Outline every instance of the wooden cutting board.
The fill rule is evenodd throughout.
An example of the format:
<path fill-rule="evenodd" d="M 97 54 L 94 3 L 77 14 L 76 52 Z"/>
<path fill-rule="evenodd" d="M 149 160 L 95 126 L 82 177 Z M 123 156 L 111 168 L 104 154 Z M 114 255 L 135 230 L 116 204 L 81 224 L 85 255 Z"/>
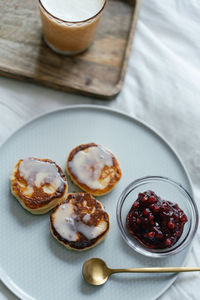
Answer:
<path fill-rule="evenodd" d="M 101 20 L 97 30 L 94 42 L 88 51 L 80 55 L 72 57 L 62 56 L 55 53 L 47 47 L 42 37 L 42 30 L 38 4 L 38 0 L 0 0 L 0 75 L 21 80 L 25 80 L 66 91 L 109 99 L 117 95 L 120 91 L 122 87 L 126 70 L 139 10 L 139 4 L 140 0 L 108 0 Z"/>

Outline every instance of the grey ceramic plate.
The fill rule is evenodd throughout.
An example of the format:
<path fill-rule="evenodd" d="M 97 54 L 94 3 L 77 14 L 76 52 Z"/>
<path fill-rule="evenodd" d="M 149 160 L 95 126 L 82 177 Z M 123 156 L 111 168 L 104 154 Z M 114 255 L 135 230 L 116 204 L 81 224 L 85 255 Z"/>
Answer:
<path fill-rule="evenodd" d="M 1 236 L 0 259 L 0 275 L 3 282 L 17 295 L 22 299 L 53 300 L 71 299 L 75 300 L 82 299 L 136 299 L 154 299 L 167 289 L 175 279 L 175 275 L 114 274 L 105 285 L 100 287 L 89 286 L 82 278 L 81 271 L 82 265 L 85 260 L 92 257 L 100 257 L 106 260 L 110 267 L 173 266 L 179 266 L 183 264 L 189 249 L 187 249 L 176 256 L 163 259 L 151 259 L 137 254 L 126 245 L 122 239 L 118 230 L 115 214 L 117 200 L 124 187 L 136 178 L 151 175 L 160 175 L 170 177 L 179 182 L 192 193 L 190 181 L 186 172 L 180 160 L 175 153 L 162 138 L 146 125 L 122 113 L 96 106 L 75 106 L 49 113 L 38 118 L 29 123 L 16 132 L 0 149 L 0 171 L 1 209 L 0 226 Z M 53 238 L 49 231 L 49 215 L 35 216 L 24 210 L 10 192 L 9 176 L 14 165 L 18 159 L 29 156 L 52 159 L 64 169 L 66 159 L 71 149 L 80 143 L 95 142 L 105 146 L 114 152 L 120 163 L 123 174 L 121 181 L 109 195 L 99 198 L 110 215 L 111 227 L 106 240 L 95 248 L 81 253 L 75 253 L 66 249 Z M 77 189 L 71 184 L 69 190 L 74 193 Z"/>

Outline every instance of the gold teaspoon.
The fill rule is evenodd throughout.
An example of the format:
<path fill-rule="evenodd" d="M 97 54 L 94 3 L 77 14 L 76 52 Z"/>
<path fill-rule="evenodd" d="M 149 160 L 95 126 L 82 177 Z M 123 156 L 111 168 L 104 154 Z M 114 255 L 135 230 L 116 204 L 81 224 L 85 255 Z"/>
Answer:
<path fill-rule="evenodd" d="M 91 258 L 84 263 L 82 269 L 82 273 L 84 278 L 89 284 L 94 285 L 101 285 L 105 283 L 111 274 L 118 273 L 125 273 L 123 272 L 132 273 L 156 273 L 183 272 L 200 271 L 200 268 L 178 267 L 163 267 L 143 268 L 139 268 L 117 269 L 113 269 L 109 268 L 103 260 L 98 258 Z"/>

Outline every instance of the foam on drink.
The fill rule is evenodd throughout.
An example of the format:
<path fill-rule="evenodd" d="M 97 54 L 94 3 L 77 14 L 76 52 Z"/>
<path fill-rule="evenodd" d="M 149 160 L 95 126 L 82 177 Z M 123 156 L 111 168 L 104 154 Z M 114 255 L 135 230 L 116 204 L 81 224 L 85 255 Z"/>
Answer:
<path fill-rule="evenodd" d="M 104 0 L 41 0 L 41 2 L 44 7 L 49 13 L 58 18 L 63 20 L 64 21 L 75 22 L 87 20 L 95 15 L 100 11 L 103 6 L 104 2 Z"/>

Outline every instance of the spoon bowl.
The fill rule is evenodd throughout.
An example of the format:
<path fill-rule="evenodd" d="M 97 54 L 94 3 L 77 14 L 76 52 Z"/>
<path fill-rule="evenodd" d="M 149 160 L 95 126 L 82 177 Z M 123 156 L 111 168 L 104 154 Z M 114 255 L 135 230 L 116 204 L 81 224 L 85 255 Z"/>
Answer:
<path fill-rule="evenodd" d="M 104 261 L 98 258 L 91 258 L 84 263 L 82 269 L 82 273 L 85 280 L 89 283 L 93 285 L 100 285 L 105 283 L 110 275 L 109 269 Z"/>

